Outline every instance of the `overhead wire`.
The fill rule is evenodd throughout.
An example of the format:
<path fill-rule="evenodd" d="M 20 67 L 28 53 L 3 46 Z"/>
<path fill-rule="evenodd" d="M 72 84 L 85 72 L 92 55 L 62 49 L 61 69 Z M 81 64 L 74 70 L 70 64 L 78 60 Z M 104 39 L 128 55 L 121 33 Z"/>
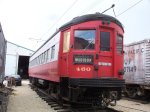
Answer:
<path fill-rule="evenodd" d="M 70 9 L 76 4 L 78 0 L 75 0 L 71 5 L 60 17 L 47 31 L 42 35 L 40 39 L 42 39 L 49 31 L 51 29 L 59 22 Z M 89 7 L 85 9 L 83 9 L 85 10 L 81 12 L 85 12 L 86 9 L 86 13 L 89 8 L 90 10 L 94 8 L 94 7 L 93 8 Z M 94 5 L 95 6 L 96 5 L 95 2 L 92 4 L 92 7 Z M 105 0 L 103 0 L 103 1 L 104 1 Z M 96 3 L 97 3 L 97 2 L 96 1 Z M 91 6 L 91 5 L 90 5 L 90 6 Z"/>
<path fill-rule="evenodd" d="M 91 4 L 89 4 L 91 5 L 87 7 L 79 14 L 87 13 L 91 10 L 93 9 L 98 5 L 100 4 L 96 2 L 100 2 L 101 3 L 105 0 L 100 0 L 102 1 L 96 1 Z"/>
<path fill-rule="evenodd" d="M 52 24 L 50 28 L 38 39 L 41 39 L 54 27 L 65 15 L 77 2 L 79 0 L 75 0 L 64 13 L 60 16 L 56 22 L 53 23 L 55 24 Z M 119 14 L 117 16 L 114 11 L 114 7 L 113 10 L 115 17 L 117 17 L 123 14 L 129 10 L 137 5 L 144 0 L 141 0 L 137 2 L 133 5 L 128 8 Z M 89 7 L 88 8 L 89 10 Z"/>
<path fill-rule="evenodd" d="M 51 26 L 40 38 L 41 39 L 54 27 L 64 16 L 72 7 L 76 4 L 78 0 L 76 0 L 68 7 L 70 8 L 66 8 L 68 9 L 57 19 L 58 20 L 54 22 Z"/>
<path fill-rule="evenodd" d="M 52 26 L 40 37 L 39 40 L 42 40 L 43 37 L 46 35 L 65 15 L 77 3 L 78 0 L 76 0 L 70 6 L 58 19 L 54 24 L 52 24 Z M 91 8 L 88 7 L 88 9 L 90 9 L 91 10 Z M 87 8 L 86 9 L 87 9 Z M 93 9 L 93 8 L 92 8 Z M 85 10 L 84 11 L 85 11 Z"/>
<path fill-rule="evenodd" d="M 144 0 L 141 0 L 137 2 L 136 3 L 125 10 L 116 16 L 117 17 L 123 14 L 137 5 Z"/>

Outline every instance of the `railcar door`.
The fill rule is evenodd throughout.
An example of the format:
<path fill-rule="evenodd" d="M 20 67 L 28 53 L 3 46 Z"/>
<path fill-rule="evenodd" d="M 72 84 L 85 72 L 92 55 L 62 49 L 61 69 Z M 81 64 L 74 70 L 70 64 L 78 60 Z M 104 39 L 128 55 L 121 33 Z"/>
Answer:
<path fill-rule="evenodd" d="M 113 42 L 114 44 L 113 40 L 115 39 L 113 34 L 113 30 L 104 28 L 100 28 L 99 37 L 99 46 L 100 44 L 98 51 L 100 53 L 96 54 L 98 55 L 98 76 L 101 77 L 113 77 Z"/>
<path fill-rule="evenodd" d="M 61 47 L 63 47 L 59 49 L 61 49 L 61 54 L 60 63 L 61 61 L 60 66 L 61 75 L 64 77 L 68 77 L 69 72 L 68 74 L 69 70 L 68 72 L 69 66 L 69 57 L 70 43 L 70 30 L 69 30 L 62 32 L 61 37 L 62 39 L 62 43 Z"/>

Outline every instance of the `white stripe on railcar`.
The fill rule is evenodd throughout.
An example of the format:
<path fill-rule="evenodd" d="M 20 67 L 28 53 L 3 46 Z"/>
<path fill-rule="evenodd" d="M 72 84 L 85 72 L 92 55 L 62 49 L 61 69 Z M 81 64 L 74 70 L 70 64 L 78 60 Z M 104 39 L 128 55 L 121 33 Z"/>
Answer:
<path fill-rule="evenodd" d="M 52 46 L 56 45 L 55 46 L 55 49 L 54 58 L 52 59 L 49 58 L 48 61 L 46 62 L 45 63 L 58 60 L 59 45 L 60 41 L 60 32 L 58 32 L 55 36 L 46 43 L 45 44 L 45 45 L 40 48 L 35 54 L 30 57 L 30 62 L 36 58 L 49 49 L 50 49 L 50 53 L 49 54 L 50 56 L 49 57 L 51 56 L 51 50 Z"/>

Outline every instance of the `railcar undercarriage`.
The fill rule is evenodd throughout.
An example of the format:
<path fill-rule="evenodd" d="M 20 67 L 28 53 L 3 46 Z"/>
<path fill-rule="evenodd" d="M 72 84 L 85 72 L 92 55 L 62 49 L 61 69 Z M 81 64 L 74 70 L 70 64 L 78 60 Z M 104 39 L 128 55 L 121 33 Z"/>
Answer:
<path fill-rule="evenodd" d="M 104 87 L 96 87 L 84 86 L 82 87 L 78 85 L 73 85 L 73 83 L 69 82 L 68 78 L 63 78 L 60 83 L 52 82 L 44 80 L 42 82 L 41 79 L 38 79 L 32 78 L 31 81 L 32 84 L 41 87 L 47 91 L 50 95 L 61 101 L 62 104 L 64 100 L 65 101 L 70 102 L 72 104 L 89 105 L 93 107 L 104 108 L 108 106 L 109 105 L 115 106 L 116 105 L 116 101 L 120 99 L 121 97 L 121 87 L 108 87 L 110 86 Z"/>
<path fill-rule="evenodd" d="M 118 96 L 119 91 L 115 90 L 117 91 L 113 91 L 109 90 L 111 88 L 91 88 L 87 87 L 81 88 L 74 88 L 70 87 L 69 92 L 70 90 L 70 94 L 69 99 L 71 102 L 83 104 L 89 104 L 93 106 L 94 107 L 103 107 L 103 108 L 108 106 L 109 104 L 115 106 L 116 104 L 116 99 L 117 101 L 119 94 Z"/>
<path fill-rule="evenodd" d="M 60 84 L 62 84 L 60 87 L 62 97 L 67 97 L 69 101 L 76 103 L 87 104 L 89 104 L 95 107 L 101 107 L 103 108 L 108 106 L 109 105 L 116 105 L 116 100 L 122 99 L 121 98 L 121 87 L 122 87 L 124 83 L 125 82 L 121 80 L 107 79 L 74 79 L 62 78 Z"/>
<path fill-rule="evenodd" d="M 150 86 L 149 85 L 145 85 L 131 84 L 126 84 L 123 90 L 125 91 L 123 91 L 125 95 L 126 95 L 131 98 L 144 98 L 142 99 L 146 98 L 145 99 L 148 97 L 150 97 L 150 95 L 148 94 L 150 91 Z"/>

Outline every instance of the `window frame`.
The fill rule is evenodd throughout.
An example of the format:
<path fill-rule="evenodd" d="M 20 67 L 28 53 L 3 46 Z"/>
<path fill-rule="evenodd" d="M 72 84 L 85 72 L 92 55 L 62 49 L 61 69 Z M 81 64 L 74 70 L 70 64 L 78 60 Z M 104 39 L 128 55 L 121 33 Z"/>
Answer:
<path fill-rule="evenodd" d="M 117 54 L 122 54 L 123 53 L 123 39 L 123 35 L 117 33 L 116 38 L 116 50 Z M 120 51 L 118 51 L 118 44 L 119 44 L 121 44 L 121 48 L 122 50 Z M 121 43 L 120 42 L 118 43 L 118 37 L 122 38 L 122 39 Z"/>
<path fill-rule="evenodd" d="M 54 44 L 51 48 L 51 57 L 49 58 L 54 59 L 55 57 L 55 51 L 56 49 Z M 53 50 L 53 48 L 54 48 L 54 49 Z"/>
<path fill-rule="evenodd" d="M 74 29 L 73 36 L 73 49 L 76 50 L 80 50 L 78 51 L 85 50 L 83 51 L 92 50 L 90 51 L 96 50 L 96 46 L 97 34 L 97 28 L 93 27 L 88 27 L 90 28 L 80 28 Z M 95 32 L 95 38 L 94 49 L 84 49 L 86 48 L 82 49 L 79 49 L 75 48 L 75 31 L 77 31 L 77 30 L 81 31 L 90 30 L 94 30 Z"/>
<path fill-rule="evenodd" d="M 99 41 L 100 46 L 99 50 L 103 52 L 110 52 L 111 50 L 111 32 L 106 30 L 107 31 L 103 30 L 101 31 L 100 29 L 100 39 L 99 37 L 100 41 L 100 43 Z M 106 31 L 109 35 L 109 44 L 108 48 L 105 44 L 105 46 L 101 46 L 104 44 L 100 44 L 103 43 L 101 38 L 102 38 L 102 37 L 101 33 L 105 33 L 104 32 L 106 33 Z M 103 38 L 103 39 L 107 38 L 105 37 Z M 102 50 L 102 48 L 103 48 L 103 49 Z M 109 50 L 106 50 L 107 49 Z"/>
<path fill-rule="evenodd" d="M 71 39 L 71 32 L 70 31 L 67 31 L 63 32 L 63 53 L 66 53 L 70 51 Z"/>

